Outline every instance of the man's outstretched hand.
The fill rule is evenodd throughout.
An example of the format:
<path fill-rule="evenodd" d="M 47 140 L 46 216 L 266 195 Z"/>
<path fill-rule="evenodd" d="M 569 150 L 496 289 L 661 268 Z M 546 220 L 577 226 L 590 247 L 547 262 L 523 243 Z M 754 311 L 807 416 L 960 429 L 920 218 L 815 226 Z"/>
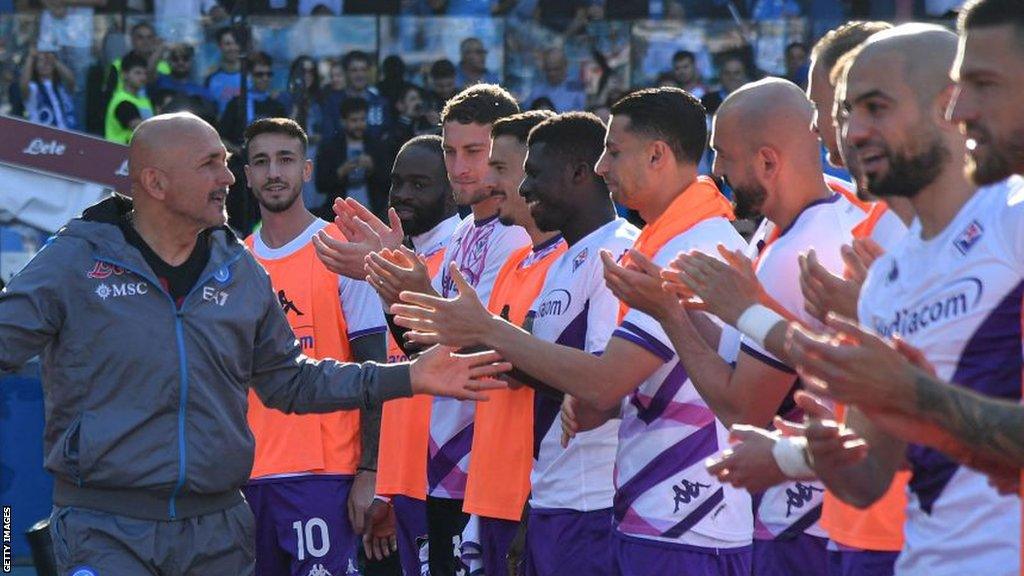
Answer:
<path fill-rule="evenodd" d="M 466 400 L 484 401 L 488 399 L 484 391 L 505 388 L 508 384 L 493 377 L 512 370 L 511 364 L 503 361 L 500 355 L 492 351 L 469 354 L 456 354 L 453 348 L 442 346 L 435 346 L 422 354 L 412 361 L 410 367 L 410 376 L 413 394 L 428 394 Z"/>
<path fill-rule="evenodd" d="M 411 342 L 423 345 L 441 344 L 458 347 L 465 347 L 485 344 L 484 337 L 495 318 L 482 304 L 475 290 L 464 277 L 455 264 L 451 263 L 448 270 L 458 293 L 454 298 L 443 298 L 438 296 L 405 291 L 400 294 L 401 304 L 392 305 L 391 311 L 395 316 L 395 324 L 411 330 L 404 336 Z"/>

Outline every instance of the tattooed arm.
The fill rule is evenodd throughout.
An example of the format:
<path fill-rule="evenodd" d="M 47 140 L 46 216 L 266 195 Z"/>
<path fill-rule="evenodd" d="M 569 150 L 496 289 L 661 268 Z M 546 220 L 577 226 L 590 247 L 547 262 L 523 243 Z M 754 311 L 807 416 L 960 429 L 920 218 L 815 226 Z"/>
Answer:
<path fill-rule="evenodd" d="M 985 396 L 966 388 L 946 383 L 934 376 L 919 371 L 913 385 L 916 417 L 929 425 L 910 428 L 911 424 L 892 423 L 904 428 L 913 436 L 912 440 L 928 444 L 947 452 L 971 466 L 985 468 L 989 465 L 1001 465 L 1014 468 L 1024 468 L 1024 407 L 1006 400 Z M 883 414 L 883 421 L 890 420 Z"/>

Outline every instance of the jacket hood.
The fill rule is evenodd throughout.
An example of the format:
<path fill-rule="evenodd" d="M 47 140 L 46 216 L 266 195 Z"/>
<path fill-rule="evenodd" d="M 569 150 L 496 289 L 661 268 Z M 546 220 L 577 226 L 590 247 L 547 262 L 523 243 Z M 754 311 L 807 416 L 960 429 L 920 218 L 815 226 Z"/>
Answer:
<path fill-rule="evenodd" d="M 81 218 L 73 219 L 57 233 L 57 237 L 64 236 L 80 239 L 93 247 L 94 255 L 101 258 L 117 260 L 125 258 L 127 251 L 134 251 L 137 257 L 142 260 L 141 256 L 136 249 L 127 243 L 118 224 L 134 209 L 131 199 L 115 194 L 85 209 Z M 227 226 L 220 226 L 203 232 L 210 234 L 211 260 L 222 261 L 244 248 L 233 232 Z"/>

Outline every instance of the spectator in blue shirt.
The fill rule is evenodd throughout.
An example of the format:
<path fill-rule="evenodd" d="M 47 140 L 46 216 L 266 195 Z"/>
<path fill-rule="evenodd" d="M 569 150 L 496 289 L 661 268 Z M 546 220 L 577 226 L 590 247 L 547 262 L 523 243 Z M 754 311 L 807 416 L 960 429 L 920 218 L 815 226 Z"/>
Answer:
<path fill-rule="evenodd" d="M 532 91 L 526 101 L 533 102 L 539 98 L 546 97 L 554 104 L 556 111 L 560 113 L 585 110 L 586 104 L 586 95 L 584 87 L 581 82 L 568 79 L 568 62 L 564 50 L 560 48 L 551 48 L 544 51 L 542 59 L 542 68 L 544 79 Z"/>
<path fill-rule="evenodd" d="M 807 82 L 807 77 L 809 69 L 809 51 L 806 45 L 801 42 L 792 42 L 786 46 L 785 53 L 785 64 L 786 72 L 785 77 L 802 88 L 806 90 Z"/>
<path fill-rule="evenodd" d="M 344 100 L 357 97 L 366 100 L 368 106 L 366 132 L 373 137 L 379 137 L 386 132 L 391 123 L 390 104 L 370 83 L 370 70 L 372 62 L 369 55 L 363 51 L 355 50 L 343 55 L 340 70 L 343 74 L 344 88 L 339 90 L 342 78 L 337 77 L 335 67 L 331 71 L 331 89 L 325 92 L 323 108 L 323 137 L 327 138 L 339 134 L 341 123 L 339 113 L 339 106 Z"/>
<path fill-rule="evenodd" d="M 456 82 L 460 89 L 479 83 L 497 84 L 500 80 L 495 72 L 487 70 L 486 65 L 487 51 L 479 38 L 469 37 L 460 42 L 460 60 L 457 67 Z"/>
<path fill-rule="evenodd" d="M 168 49 L 169 74 L 159 74 L 153 86 L 154 102 L 160 102 L 177 95 L 182 95 L 200 98 L 214 104 L 213 98 L 206 87 L 197 82 L 193 78 L 194 49 L 190 44 L 184 43 L 170 45 Z"/>
<path fill-rule="evenodd" d="M 332 206 L 335 198 L 354 198 L 381 216 L 386 212 L 390 172 L 389 156 L 387 146 L 378 138 L 368 132 L 367 115 L 369 106 L 366 100 L 354 96 L 343 101 L 339 108 L 343 128 L 335 137 L 324 140 L 319 148 L 315 164 L 315 180 L 317 189 L 325 198 L 325 203 L 318 209 L 314 208 L 313 212 L 329 220 L 333 218 Z"/>
<path fill-rule="evenodd" d="M 205 81 L 205 85 L 218 107 L 218 113 L 222 115 L 229 101 L 240 93 L 241 82 L 240 45 L 232 29 L 227 26 L 218 30 L 216 38 L 221 57 L 218 68 L 208 75 Z"/>

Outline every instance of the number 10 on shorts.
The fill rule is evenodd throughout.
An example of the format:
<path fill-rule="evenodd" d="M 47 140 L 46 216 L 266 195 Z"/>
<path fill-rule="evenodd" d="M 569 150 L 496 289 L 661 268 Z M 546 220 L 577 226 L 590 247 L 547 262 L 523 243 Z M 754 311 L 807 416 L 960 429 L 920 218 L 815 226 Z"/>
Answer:
<path fill-rule="evenodd" d="M 307 555 L 316 558 L 324 557 L 330 550 L 330 540 L 327 523 L 321 518 L 314 517 L 309 519 L 304 523 L 300 520 L 294 522 L 292 526 L 296 533 L 297 539 L 297 557 L 299 561 L 305 560 Z"/>

